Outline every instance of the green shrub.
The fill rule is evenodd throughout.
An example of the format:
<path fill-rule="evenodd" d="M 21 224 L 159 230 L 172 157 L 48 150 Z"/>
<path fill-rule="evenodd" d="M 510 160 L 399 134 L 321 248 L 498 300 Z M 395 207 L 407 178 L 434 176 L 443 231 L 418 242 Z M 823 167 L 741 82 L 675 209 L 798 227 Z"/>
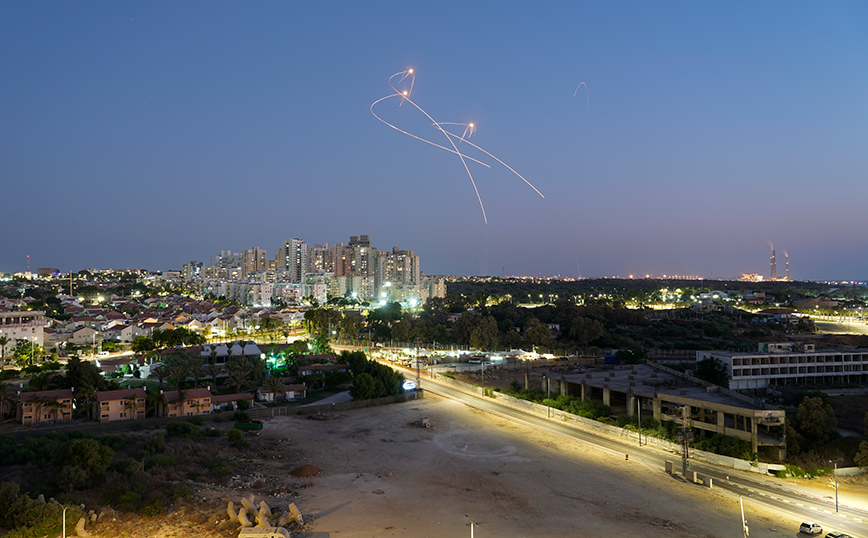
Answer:
<path fill-rule="evenodd" d="M 201 415 L 197 415 L 188 419 L 188 423 L 189 422 L 195 425 L 200 426 L 204 425 L 205 421 L 203 417 Z"/>
<path fill-rule="evenodd" d="M 235 412 L 233 417 L 236 422 L 245 422 L 250 420 L 250 418 L 249 414 L 243 411 L 238 411 L 236 412 Z"/>
<path fill-rule="evenodd" d="M 251 404 L 249 400 L 247 399 L 241 398 L 237 400 L 236 401 L 236 405 L 238 410 L 241 411 L 245 411 L 249 409 Z"/>
<path fill-rule="evenodd" d="M 173 486 L 172 493 L 176 498 L 189 500 L 192 496 L 192 489 L 189 483 L 185 482 L 181 482 Z"/>
<path fill-rule="evenodd" d="M 166 424 L 166 428 L 168 435 L 182 437 L 188 439 L 196 440 L 201 439 L 204 435 L 203 430 L 198 426 L 189 422 L 174 421 L 176 422 L 170 422 Z"/>
<path fill-rule="evenodd" d="M 231 445 L 237 448 L 243 448 L 247 446 L 247 442 L 245 440 L 243 436 L 243 432 L 237 428 L 233 428 L 227 431 L 227 439 Z"/>
<path fill-rule="evenodd" d="M 140 510 L 144 505 L 141 495 L 134 491 L 126 491 L 119 496 L 114 507 L 121 511 L 126 511 L 131 512 Z"/>
<path fill-rule="evenodd" d="M 177 463 L 174 457 L 163 454 L 155 454 L 148 457 L 145 461 L 145 469 L 151 469 L 157 467 L 167 467 L 175 465 Z"/>

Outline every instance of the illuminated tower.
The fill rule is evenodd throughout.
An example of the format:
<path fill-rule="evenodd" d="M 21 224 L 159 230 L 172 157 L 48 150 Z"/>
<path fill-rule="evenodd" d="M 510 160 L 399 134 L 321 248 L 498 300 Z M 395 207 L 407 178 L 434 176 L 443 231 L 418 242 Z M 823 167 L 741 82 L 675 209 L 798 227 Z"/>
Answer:
<path fill-rule="evenodd" d="M 790 280 L 789 273 L 789 269 L 788 254 L 785 250 L 785 280 L 789 282 Z"/>
<path fill-rule="evenodd" d="M 771 276 L 770 280 L 775 281 L 777 280 L 776 270 L 776 266 L 775 251 L 773 248 L 770 255 Z"/>

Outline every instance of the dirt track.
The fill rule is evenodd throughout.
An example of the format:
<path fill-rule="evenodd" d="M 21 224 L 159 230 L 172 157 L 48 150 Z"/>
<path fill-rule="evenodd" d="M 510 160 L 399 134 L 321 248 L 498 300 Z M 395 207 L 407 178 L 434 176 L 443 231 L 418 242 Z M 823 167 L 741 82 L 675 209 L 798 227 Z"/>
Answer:
<path fill-rule="evenodd" d="M 355 410 L 334 421 L 315 421 L 296 416 L 271 419 L 261 434 L 261 440 L 291 438 L 307 461 L 323 470 L 295 501 L 307 517 L 310 538 L 413 537 L 467 536 L 469 518 L 480 525 L 473 530 L 476 537 L 561 537 L 581 535 L 629 537 L 726 537 L 742 535 L 738 499 L 686 482 L 639 462 L 560 438 L 428 394 L 424 400 L 384 407 Z M 763 513 L 747 499 L 744 506 L 753 537 L 794 536 L 799 521 Z M 425 416 L 433 427 L 426 429 L 412 424 Z"/>

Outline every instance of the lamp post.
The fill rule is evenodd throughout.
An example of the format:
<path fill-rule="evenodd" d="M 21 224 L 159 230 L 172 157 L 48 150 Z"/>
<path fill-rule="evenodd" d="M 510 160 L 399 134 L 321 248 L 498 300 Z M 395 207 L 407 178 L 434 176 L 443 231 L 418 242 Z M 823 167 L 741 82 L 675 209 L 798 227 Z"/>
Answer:
<path fill-rule="evenodd" d="M 465 515 L 466 518 L 468 518 L 471 532 L 470 534 L 471 538 L 475 537 L 474 536 L 474 526 L 479 525 L 473 521 L 473 520 L 469 518 L 469 515 Z"/>
<path fill-rule="evenodd" d="M 66 511 L 68 507 L 64 505 L 62 505 L 57 501 L 53 499 L 52 500 L 53 502 L 62 508 L 62 538 L 66 538 L 66 519 L 65 517 Z"/>
<path fill-rule="evenodd" d="M 835 504 L 836 512 L 837 514 L 839 510 L 838 493 L 837 468 L 837 460 L 836 460 L 832 463 L 834 463 L 834 474 L 835 500 Z"/>

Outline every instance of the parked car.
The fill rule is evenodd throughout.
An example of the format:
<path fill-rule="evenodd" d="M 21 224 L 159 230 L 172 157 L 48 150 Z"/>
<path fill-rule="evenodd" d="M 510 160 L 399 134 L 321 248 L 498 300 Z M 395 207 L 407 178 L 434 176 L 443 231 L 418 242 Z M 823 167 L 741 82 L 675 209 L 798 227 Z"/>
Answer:
<path fill-rule="evenodd" d="M 800 525 L 799 532 L 813 535 L 822 533 L 822 528 L 820 524 L 811 522 L 804 522 Z"/>
<path fill-rule="evenodd" d="M 825 538 L 851 538 L 851 536 L 845 533 L 837 531 L 832 531 L 832 532 L 827 533 Z"/>

